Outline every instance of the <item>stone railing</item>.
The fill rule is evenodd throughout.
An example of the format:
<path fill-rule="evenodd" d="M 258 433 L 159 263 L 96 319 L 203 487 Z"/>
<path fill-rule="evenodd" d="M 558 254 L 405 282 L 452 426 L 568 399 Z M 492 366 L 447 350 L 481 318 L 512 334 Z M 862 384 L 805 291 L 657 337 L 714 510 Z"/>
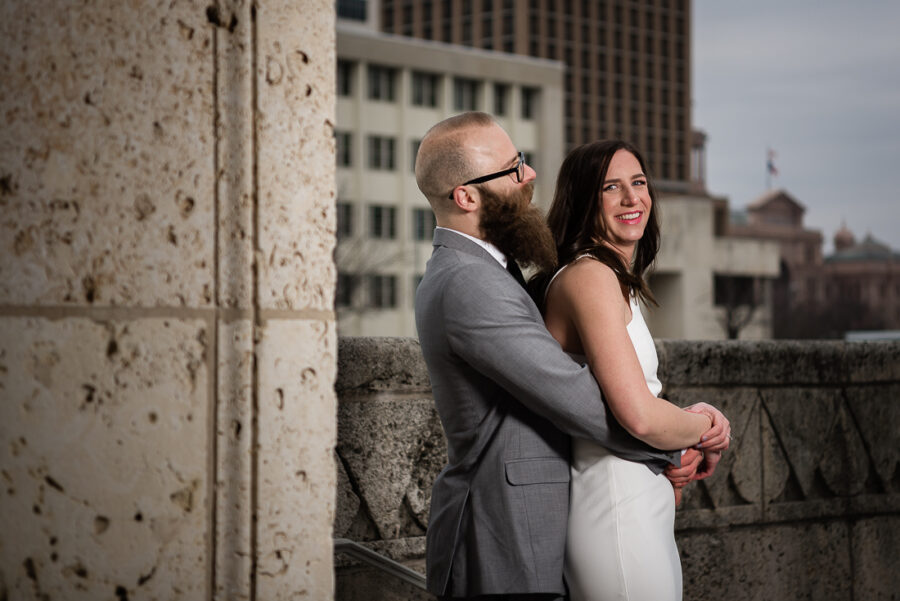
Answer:
<path fill-rule="evenodd" d="M 657 344 L 665 398 L 681 405 L 704 400 L 720 407 L 731 418 L 735 439 L 713 477 L 689 486 L 677 516 L 676 533 L 683 563 L 685 599 L 841 599 L 893 599 L 900 588 L 900 354 L 899 343 L 662 341 Z M 415 569 L 424 570 L 424 539 L 432 480 L 445 463 L 445 441 L 430 395 L 429 379 L 416 340 L 392 338 L 344 338 L 339 344 L 338 495 L 334 536 L 356 540 Z M 337 599 L 429 599 L 428 595 L 339 558 L 337 565 Z"/>

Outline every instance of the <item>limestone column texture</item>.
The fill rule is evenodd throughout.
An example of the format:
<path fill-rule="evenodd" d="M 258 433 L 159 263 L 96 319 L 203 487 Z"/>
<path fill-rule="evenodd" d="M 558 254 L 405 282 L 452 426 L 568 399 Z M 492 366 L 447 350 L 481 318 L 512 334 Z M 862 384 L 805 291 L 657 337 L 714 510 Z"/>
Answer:
<path fill-rule="evenodd" d="M 0 3 L 0 469 L 0 599 L 332 599 L 333 551 L 336 341 L 334 310 L 334 2 L 321 0 L 93 1 L 36 0 Z"/>

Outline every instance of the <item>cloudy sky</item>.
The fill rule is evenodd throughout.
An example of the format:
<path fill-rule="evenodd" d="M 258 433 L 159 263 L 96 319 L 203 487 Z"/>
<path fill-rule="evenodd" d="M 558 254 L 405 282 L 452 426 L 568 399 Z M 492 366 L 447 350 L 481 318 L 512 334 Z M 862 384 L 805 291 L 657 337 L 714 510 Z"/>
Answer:
<path fill-rule="evenodd" d="M 754 0 L 750 3 L 725 0 L 693 0 L 693 125 L 707 133 L 707 188 L 713 193 L 729 196 L 732 208 L 743 208 L 766 191 L 766 148 L 774 148 L 777 173 L 772 186 L 784 188 L 807 208 L 805 225 L 822 230 L 830 253 L 834 233 L 844 220 L 859 240 L 868 232 L 900 252 L 900 2 L 893 0 Z"/>

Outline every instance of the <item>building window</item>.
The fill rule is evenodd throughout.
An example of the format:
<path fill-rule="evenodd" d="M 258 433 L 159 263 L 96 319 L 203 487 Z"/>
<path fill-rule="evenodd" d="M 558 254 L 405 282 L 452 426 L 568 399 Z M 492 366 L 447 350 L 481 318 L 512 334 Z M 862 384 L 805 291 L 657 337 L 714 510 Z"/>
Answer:
<path fill-rule="evenodd" d="M 500 84 L 498 83 L 494 85 L 494 114 L 497 116 L 503 116 L 507 115 L 509 102 L 510 86 L 506 84 Z"/>
<path fill-rule="evenodd" d="M 421 2 L 423 18 L 424 23 L 428 28 L 430 33 L 430 27 L 433 17 L 433 0 L 424 0 Z M 430 35 L 425 37 L 431 38 Z"/>
<path fill-rule="evenodd" d="M 478 81 L 464 78 L 454 78 L 454 110 L 459 111 L 469 111 L 476 110 L 477 106 L 478 86 Z"/>
<path fill-rule="evenodd" d="M 352 80 L 354 69 L 354 64 L 351 62 L 343 60 L 338 60 L 337 65 L 337 92 L 338 96 L 351 96 L 353 92 Z"/>
<path fill-rule="evenodd" d="M 395 167 L 395 142 L 394 138 L 381 136 L 368 136 L 368 168 L 378 170 L 393 170 Z"/>
<path fill-rule="evenodd" d="M 759 301 L 756 289 L 754 278 L 749 276 L 736 276 L 720 275 L 716 274 L 714 277 L 714 302 L 716 306 L 733 307 L 741 305 L 755 306 Z"/>
<path fill-rule="evenodd" d="M 369 233 L 371 238 L 380 239 L 396 239 L 396 208 L 377 205 L 371 205 L 369 208 Z"/>
<path fill-rule="evenodd" d="M 411 101 L 414 106 L 436 107 L 437 105 L 439 76 L 435 74 L 420 72 L 412 72 L 412 96 Z"/>
<path fill-rule="evenodd" d="M 523 151 L 524 161 L 527 165 L 533 168 L 535 167 L 535 163 L 536 159 L 534 152 L 525 150 L 527 151 Z"/>
<path fill-rule="evenodd" d="M 468 46 L 472 46 L 472 18 L 470 14 L 467 14 L 467 16 L 463 16 L 461 20 L 461 37 L 460 44 Z"/>
<path fill-rule="evenodd" d="M 352 134 L 348 132 L 337 131 L 335 132 L 336 144 L 336 162 L 338 167 L 348 167 L 352 165 Z"/>
<path fill-rule="evenodd" d="M 367 277 L 368 287 L 368 306 L 374 308 L 392 308 L 397 306 L 397 277 L 393 275 L 370 275 Z"/>
<path fill-rule="evenodd" d="M 394 8 L 392 0 L 385 0 L 383 3 L 383 13 L 382 22 L 384 31 L 388 33 L 393 33 L 394 29 Z"/>
<path fill-rule="evenodd" d="M 527 120 L 535 119 L 537 115 L 537 106 L 539 90 L 535 88 L 523 87 L 521 93 L 522 100 L 521 107 L 522 112 L 521 115 L 522 119 Z"/>
<path fill-rule="evenodd" d="M 411 140 L 411 150 L 410 157 L 411 155 L 410 166 L 411 172 L 415 173 L 415 166 L 417 154 L 422 140 L 416 139 L 413 140 Z"/>
<path fill-rule="evenodd" d="M 413 7 L 411 2 L 404 2 L 402 9 L 402 27 L 403 35 L 410 36 L 412 35 L 413 25 Z"/>
<path fill-rule="evenodd" d="M 444 42 L 451 42 L 452 35 L 452 3 L 444 0 L 443 5 L 442 34 Z"/>
<path fill-rule="evenodd" d="M 492 8 L 486 7 L 483 8 L 482 25 L 482 42 L 481 47 L 485 49 L 493 49 L 493 33 Z"/>
<path fill-rule="evenodd" d="M 352 307 L 355 294 L 359 281 L 358 275 L 339 272 L 337 278 L 337 282 L 335 298 L 335 307 L 342 308 Z"/>
<path fill-rule="evenodd" d="M 336 204 L 337 214 L 337 235 L 338 239 L 348 238 L 353 235 L 353 207 L 350 203 L 339 202 Z"/>
<path fill-rule="evenodd" d="M 430 209 L 414 208 L 412 218 L 412 235 L 414 240 L 419 241 L 432 241 L 434 229 L 436 224 L 434 214 Z"/>
<path fill-rule="evenodd" d="M 393 101 L 395 97 L 395 91 L 396 69 L 374 65 L 368 66 L 368 98 L 374 100 Z"/>
<path fill-rule="evenodd" d="M 341 18 L 362 21 L 366 21 L 366 12 L 367 4 L 366 0 L 337 0 L 337 16 Z"/>

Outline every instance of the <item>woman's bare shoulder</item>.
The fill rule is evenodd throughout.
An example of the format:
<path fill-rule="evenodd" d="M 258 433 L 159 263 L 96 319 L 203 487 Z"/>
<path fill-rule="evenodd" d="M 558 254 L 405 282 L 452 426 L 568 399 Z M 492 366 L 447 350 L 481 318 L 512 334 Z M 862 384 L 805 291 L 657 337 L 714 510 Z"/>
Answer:
<path fill-rule="evenodd" d="M 618 279 L 614 271 L 608 265 L 588 254 L 570 263 L 558 279 L 563 287 L 569 289 L 579 289 L 585 286 L 601 286 L 605 288 L 610 287 L 616 290 L 619 288 Z"/>
<path fill-rule="evenodd" d="M 621 285 L 613 269 L 606 264 L 592 257 L 587 257 L 572 263 L 560 276 L 557 290 L 550 290 L 550 295 L 554 295 L 557 306 L 574 315 L 590 316 L 591 321 L 595 322 L 604 315 L 617 320 L 621 317 L 623 324 L 627 324 L 630 319 L 630 310 L 627 303 L 623 298 Z"/>

